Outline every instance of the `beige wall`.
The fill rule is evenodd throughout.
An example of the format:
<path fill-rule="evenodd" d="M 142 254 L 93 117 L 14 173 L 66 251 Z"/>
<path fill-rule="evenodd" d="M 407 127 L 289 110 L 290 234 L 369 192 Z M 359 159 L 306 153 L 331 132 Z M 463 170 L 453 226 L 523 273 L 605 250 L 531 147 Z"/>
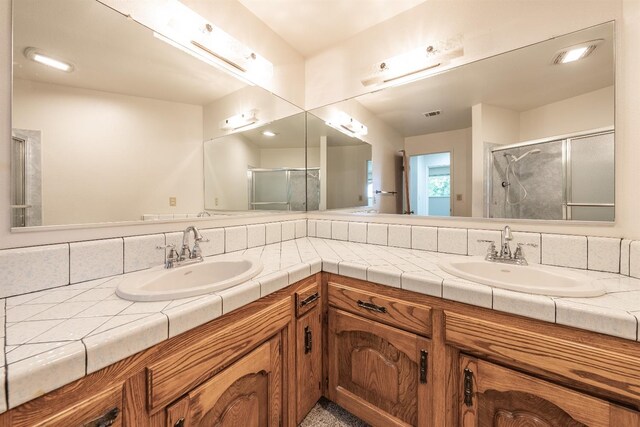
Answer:
<path fill-rule="evenodd" d="M 614 122 L 614 87 L 610 86 L 605 88 L 550 104 L 534 109 L 520 113 L 519 134 L 519 141 L 521 142 L 584 131 L 613 126 Z"/>
<path fill-rule="evenodd" d="M 265 149 L 263 147 L 260 151 L 260 167 L 265 168 L 305 168 L 305 148 L 281 148 Z"/>
<path fill-rule="evenodd" d="M 451 168 L 453 185 L 451 195 L 453 199 L 453 209 L 452 216 L 471 216 L 471 148 L 472 128 L 466 128 L 458 130 L 428 134 L 405 138 L 405 149 L 408 156 L 439 153 L 446 152 L 451 152 L 451 158 L 452 164 Z M 462 195 L 462 200 L 456 200 L 456 194 Z"/>
<path fill-rule="evenodd" d="M 327 209 L 336 209 L 367 205 L 367 161 L 371 159 L 372 151 L 372 147 L 366 144 L 354 146 L 327 146 L 327 199 L 326 204 Z"/>
<path fill-rule="evenodd" d="M 202 106 L 197 106 L 15 79 L 14 89 L 13 122 L 16 128 L 42 131 L 43 225 L 107 222 L 139 220 L 146 213 L 176 213 L 199 212 L 203 207 L 202 164 Z M 177 197 L 177 206 L 169 207 L 169 197 Z"/>

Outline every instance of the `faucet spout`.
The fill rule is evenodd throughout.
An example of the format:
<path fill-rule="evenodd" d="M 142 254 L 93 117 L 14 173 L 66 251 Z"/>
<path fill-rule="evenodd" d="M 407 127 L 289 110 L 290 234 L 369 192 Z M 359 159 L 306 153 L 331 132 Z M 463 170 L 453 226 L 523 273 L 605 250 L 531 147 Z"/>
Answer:
<path fill-rule="evenodd" d="M 501 251 L 500 255 L 503 257 L 507 257 L 511 258 L 512 253 L 509 242 L 513 239 L 512 233 L 510 228 L 508 225 L 502 230 L 501 237 Z"/>
<path fill-rule="evenodd" d="M 193 231 L 194 239 L 194 247 L 197 247 L 199 242 L 203 240 L 202 236 L 198 229 L 194 226 L 189 226 L 184 230 L 183 234 L 182 249 L 181 247 L 180 259 L 184 260 L 188 258 L 194 258 L 194 254 L 197 258 L 198 255 L 193 253 L 189 248 L 189 236 Z"/>

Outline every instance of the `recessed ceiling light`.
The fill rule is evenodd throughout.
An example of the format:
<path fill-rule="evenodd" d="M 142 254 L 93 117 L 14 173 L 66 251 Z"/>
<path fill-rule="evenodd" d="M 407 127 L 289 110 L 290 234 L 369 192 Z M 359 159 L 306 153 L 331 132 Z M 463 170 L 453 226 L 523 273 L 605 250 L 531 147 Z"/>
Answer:
<path fill-rule="evenodd" d="M 603 39 L 597 39 L 572 46 L 562 49 L 555 54 L 553 61 L 554 64 L 563 64 L 573 62 L 587 57 L 595 50 L 598 45 L 604 41 Z"/>
<path fill-rule="evenodd" d="M 74 70 L 74 66 L 71 64 L 58 59 L 53 58 L 43 53 L 32 47 L 30 47 L 25 49 L 24 53 L 25 57 L 35 62 L 66 72 L 71 72 Z"/>
<path fill-rule="evenodd" d="M 267 130 L 262 132 L 263 135 L 269 137 L 273 137 L 277 135 L 277 134 L 271 131 L 270 131 Z"/>

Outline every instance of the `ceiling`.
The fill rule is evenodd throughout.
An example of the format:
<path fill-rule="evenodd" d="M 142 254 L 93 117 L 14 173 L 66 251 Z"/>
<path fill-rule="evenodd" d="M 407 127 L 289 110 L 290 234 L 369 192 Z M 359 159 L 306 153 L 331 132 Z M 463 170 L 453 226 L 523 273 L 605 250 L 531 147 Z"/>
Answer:
<path fill-rule="evenodd" d="M 481 103 L 520 112 L 614 85 L 613 23 L 608 23 L 539 43 L 469 64 L 405 85 L 386 89 L 357 97 L 358 102 L 405 137 L 471 127 L 471 106 Z M 592 54 L 584 59 L 569 64 L 553 65 L 552 60 L 560 49 L 594 39 L 605 39 Z M 426 118 L 423 113 L 441 109 L 441 115 Z"/>
<path fill-rule="evenodd" d="M 424 2 L 426 0 L 238 0 L 242 4 L 280 36 L 291 46 L 305 57 L 311 56 L 327 48 L 343 41 L 366 29 L 393 17 Z"/>
<path fill-rule="evenodd" d="M 237 79 L 154 37 L 151 30 L 129 19 L 96 1 L 76 0 L 21 0 L 14 3 L 14 74 L 16 78 L 69 86 L 198 105 L 205 105 L 247 85 Z M 74 63 L 75 69 L 72 73 L 62 72 L 26 59 L 23 53 L 26 47 L 34 47 L 54 57 Z"/>

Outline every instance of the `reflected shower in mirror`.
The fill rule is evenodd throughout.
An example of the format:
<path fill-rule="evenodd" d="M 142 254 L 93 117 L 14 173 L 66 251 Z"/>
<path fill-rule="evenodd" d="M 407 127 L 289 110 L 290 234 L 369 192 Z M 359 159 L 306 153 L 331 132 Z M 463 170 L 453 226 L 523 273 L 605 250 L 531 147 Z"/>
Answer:
<path fill-rule="evenodd" d="M 236 124 L 224 121 L 251 112 L 251 125 L 257 126 L 301 112 L 299 108 L 214 66 L 217 59 L 204 52 L 190 51 L 151 29 L 94 0 L 13 0 L 13 92 L 12 117 L 14 162 L 12 207 L 13 226 L 82 224 L 195 217 L 204 210 L 203 141 L 234 132 Z M 20 141 L 25 141 L 24 155 L 20 155 Z M 37 172 L 41 172 L 41 186 L 36 179 Z M 29 155 L 39 148 L 41 156 Z"/>
<path fill-rule="evenodd" d="M 369 128 L 365 140 L 372 145 L 374 164 L 373 182 L 375 188 L 373 206 L 381 213 L 410 213 L 423 215 L 562 220 L 612 221 L 614 217 L 614 88 L 614 22 L 609 22 L 440 72 L 435 68 L 430 76 L 402 85 L 389 87 L 321 108 L 324 120 L 333 110 L 347 111 Z M 436 155 L 449 152 L 448 170 L 426 163 L 425 156 Z M 398 151 L 404 153 L 405 177 L 398 163 Z"/>
<path fill-rule="evenodd" d="M 234 133 L 207 141 L 204 146 L 205 194 L 205 208 L 213 213 L 250 210 L 302 211 L 306 210 L 305 179 L 305 113 L 300 113 L 245 130 L 239 129 Z"/>
<path fill-rule="evenodd" d="M 307 192 L 309 203 L 309 210 L 330 210 L 354 208 L 359 212 L 366 212 L 372 209 L 373 200 L 372 163 L 372 146 L 361 139 L 366 135 L 366 127 L 354 119 L 342 114 L 332 120 L 324 120 L 307 112 L 308 175 L 307 184 Z"/>

